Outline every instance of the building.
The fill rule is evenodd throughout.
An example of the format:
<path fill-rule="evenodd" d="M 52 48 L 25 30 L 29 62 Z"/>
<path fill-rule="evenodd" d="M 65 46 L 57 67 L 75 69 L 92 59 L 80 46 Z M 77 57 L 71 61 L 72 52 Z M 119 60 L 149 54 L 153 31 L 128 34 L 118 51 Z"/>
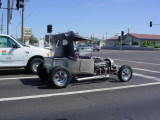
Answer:
<path fill-rule="evenodd" d="M 142 46 L 145 41 L 151 41 L 153 42 L 155 46 L 160 46 L 160 35 L 146 34 L 129 33 L 128 33 L 123 37 L 122 42 L 122 44 L 125 45 L 137 45 Z M 106 45 L 109 47 L 116 47 L 116 46 L 121 44 L 121 41 L 119 36 L 111 38 L 110 38 L 106 40 L 108 44 Z"/>

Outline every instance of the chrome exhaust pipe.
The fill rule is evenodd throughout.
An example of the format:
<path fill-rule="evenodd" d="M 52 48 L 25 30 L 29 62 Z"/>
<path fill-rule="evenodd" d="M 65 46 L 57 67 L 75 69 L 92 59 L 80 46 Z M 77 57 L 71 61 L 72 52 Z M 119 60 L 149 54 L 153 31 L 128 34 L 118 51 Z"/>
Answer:
<path fill-rule="evenodd" d="M 109 75 L 98 75 L 100 76 L 97 76 L 87 77 L 75 79 L 78 81 L 93 80 L 96 79 L 109 78 L 111 76 Z"/>

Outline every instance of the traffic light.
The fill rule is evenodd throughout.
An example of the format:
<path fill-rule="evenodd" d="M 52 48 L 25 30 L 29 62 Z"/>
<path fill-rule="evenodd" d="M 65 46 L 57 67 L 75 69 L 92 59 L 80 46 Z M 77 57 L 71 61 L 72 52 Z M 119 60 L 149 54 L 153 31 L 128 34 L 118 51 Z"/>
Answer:
<path fill-rule="evenodd" d="M 124 33 L 124 31 L 121 31 L 121 35 L 123 39 Z"/>
<path fill-rule="evenodd" d="M 17 0 L 16 7 L 18 11 L 19 9 L 19 0 Z"/>
<path fill-rule="evenodd" d="M 152 27 L 152 21 L 150 21 L 150 27 Z"/>
<path fill-rule="evenodd" d="M 0 1 L 0 9 L 2 4 L 1 0 Z"/>
<path fill-rule="evenodd" d="M 20 8 L 24 8 L 24 0 L 17 0 L 16 6 L 18 11 L 19 9 Z"/>
<path fill-rule="evenodd" d="M 52 25 L 50 24 L 51 25 L 47 25 L 47 33 L 51 33 L 52 31 Z"/>
<path fill-rule="evenodd" d="M 24 0 L 20 0 L 19 8 L 24 8 Z"/>

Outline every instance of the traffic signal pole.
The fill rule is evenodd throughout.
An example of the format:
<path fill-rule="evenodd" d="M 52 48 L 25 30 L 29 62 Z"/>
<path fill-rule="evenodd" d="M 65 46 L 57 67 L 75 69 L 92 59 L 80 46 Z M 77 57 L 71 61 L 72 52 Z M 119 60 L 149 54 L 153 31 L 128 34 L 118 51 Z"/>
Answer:
<path fill-rule="evenodd" d="M 21 33 L 21 38 L 23 42 L 24 43 L 25 43 L 24 38 L 24 8 L 22 8 L 22 20 Z"/>
<path fill-rule="evenodd" d="M 120 37 L 121 43 L 120 50 L 122 50 L 122 43 L 124 42 L 122 42 L 124 35 L 124 31 L 121 31 L 121 36 Z"/>
<path fill-rule="evenodd" d="M 10 0 L 8 0 L 8 2 L 7 7 L 8 5 L 7 10 L 7 34 L 10 35 L 11 34 L 10 31 L 11 33 L 11 28 L 10 15 Z"/>
<path fill-rule="evenodd" d="M 47 26 L 47 33 L 49 33 L 49 50 L 50 48 L 50 34 L 52 31 L 52 25 L 50 24 L 48 25 Z"/>
<path fill-rule="evenodd" d="M 121 40 L 120 38 L 121 42 L 120 50 L 122 50 L 122 35 L 120 36 Z"/>
<path fill-rule="evenodd" d="M 51 46 L 50 43 L 50 32 L 49 34 L 49 51 Z"/>

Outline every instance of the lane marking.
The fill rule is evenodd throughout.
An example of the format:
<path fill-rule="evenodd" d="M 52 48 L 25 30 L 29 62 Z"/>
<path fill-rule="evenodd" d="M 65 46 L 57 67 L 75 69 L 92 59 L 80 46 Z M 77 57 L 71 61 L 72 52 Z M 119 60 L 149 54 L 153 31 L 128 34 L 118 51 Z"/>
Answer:
<path fill-rule="evenodd" d="M 155 65 L 160 65 L 160 64 L 150 63 L 143 62 L 135 61 L 131 61 L 119 59 L 112 59 L 114 60 L 121 61 L 132 62 L 144 64 Z"/>
<path fill-rule="evenodd" d="M 132 69 L 139 70 L 143 71 L 156 73 L 160 73 L 160 71 L 149 70 L 145 69 L 137 68 L 132 67 Z"/>
<path fill-rule="evenodd" d="M 0 78 L 0 81 L 12 80 L 25 79 L 38 78 L 40 77 L 37 76 L 32 76 L 28 77 L 21 77 L 9 78 Z"/>
<path fill-rule="evenodd" d="M 143 77 L 141 78 L 151 79 L 156 81 L 160 81 L 160 78 L 149 76 L 141 74 L 135 73 L 133 73 L 134 76 Z"/>
<path fill-rule="evenodd" d="M 133 69 L 143 71 L 156 73 L 160 73 L 160 71 L 157 71 L 145 69 L 140 68 L 130 67 Z M 122 66 L 118 65 L 116 66 L 120 68 Z"/>
<path fill-rule="evenodd" d="M 84 90 L 80 91 L 68 92 L 58 93 L 48 94 L 36 95 L 26 96 L 16 97 L 4 98 L 0 98 L 0 102 L 9 101 L 24 100 L 30 99 L 41 98 L 51 97 L 58 96 L 74 95 L 79 94 L 84 94 L 89 93 L 100 92 L 105 91 L 118 90 L 132 88 L 145 87 L 147 86 L 160 85 L 160 82 L 153 82 L 155 83 L 150 83 L 135 85 L 121 86 L 117 87 L 105 88 L 96 89 Z"/>

